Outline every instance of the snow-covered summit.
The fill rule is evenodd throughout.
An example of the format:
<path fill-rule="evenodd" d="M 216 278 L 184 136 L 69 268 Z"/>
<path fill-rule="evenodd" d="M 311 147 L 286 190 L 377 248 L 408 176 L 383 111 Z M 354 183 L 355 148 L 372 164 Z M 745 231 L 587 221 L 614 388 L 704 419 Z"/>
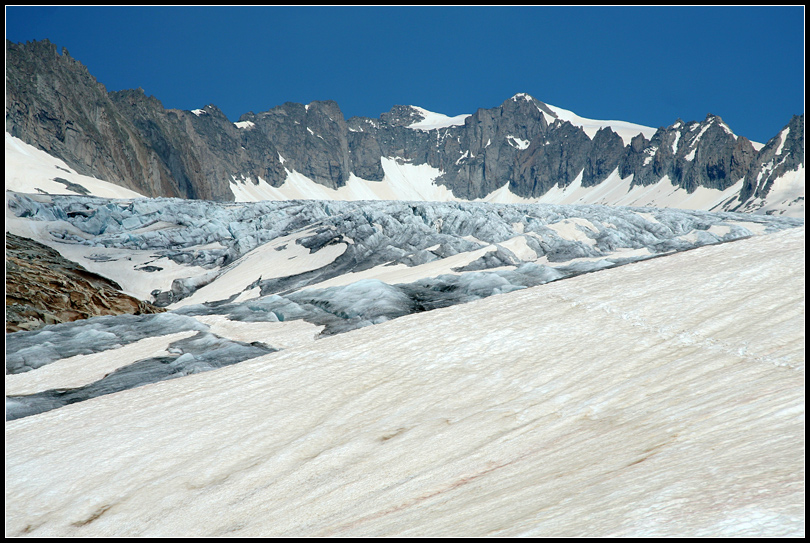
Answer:
<path fill-rule="evenodd" d="M 546 103 L 546 106 L 562 121 L 568 121 L 573 125 L 581 127 L 591 139 L 602 128 L 609 127 L 621 137 L 625 145 L 628 145 L 633 138 L 640 133 L 647 139 L 651 139 L 656 132 L 655 128 L 624 121 L 610 120 L 598 120 L 582 117 L 571 111 Z"/>
<path fill-rule="evenodd" d="M 598 130 L 605 127 L 609 127 L 621 137 L 625 145 L 629 144 L 630 140 L 640 132 L 649 140 L 655 132 L 655 128 L 624 121 L 610 120 L 598 120 L 582 117 L 569 110 L 554 106 L 536 99 L 528 93 L 521 92 L 514 95 L 509 99 L 515 102 L 522 100 L 535 103 L 540 111 L 547 115 L 549 125 L 555 118 L 563 121 L 567 121 L 574 125 L 582 128 L 591 139 Z"/>
<path fill-rule="evenodd" d="M 469 114 L 463 114 L 451 117 L 440 113 L 432 112 L 417 106 L 409 106 L 418 112 L 424 119 L 408 126 L 408 128 L 416 130 L 422 130 L 426 131 L 441 128 L 463 125 L 466 118 L 470 116 Z"/>
<path fill-rule="evenodd" d="M 516 93 L 510 100 L 517 101 L 521 99 L 522 99 L 526 101 L 534 101 L 533 97 L 526 93 Z"/>

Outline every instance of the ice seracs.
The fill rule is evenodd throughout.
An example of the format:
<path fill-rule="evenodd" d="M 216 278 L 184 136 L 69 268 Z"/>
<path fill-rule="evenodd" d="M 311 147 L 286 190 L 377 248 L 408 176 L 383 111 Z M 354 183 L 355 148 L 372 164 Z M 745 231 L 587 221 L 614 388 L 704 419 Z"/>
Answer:
<path fill-rule="evenodd" d="M 61 536 L 518 536 L 803 536 L 804 521 L 804 221 L 779 217 L 666 209 L 452 202 L 435 169 L 383 157 L 385 181 L 373 183 L 354 177 L 338 191 L 319 186 L 289 167 L 283 187 L 232 176 L 234 194 L 288 201 L 249 204 L 163 199 L 93 197 L 105 187 L 77 177 L 63 177 L 68 196 L 49 192 L 55 175 L 76 173 L 55 163 L 27 178 L 13 172 L 36 154 L 7 136 L 6 172 L 20 192 L 6 191 L 6 229 L 42 240 L 137 292 L 163 297 L 171 312 L 90 319 L 7 336 L 7 414 L 6 437 L 6 535 Z M 717 191 L 702 188 L 684 195 L 666 177 L 653 186 L 633 186 L 616 171 L 599 187 L 582 188 L 582 178 L 544 194 L 547 202 L 719 206 Z M 411 196 L 410 201 L 341 202 L 364 194 L 367 200 Z M 489 195 L 490 201 L 516 198 L 505 185 Z M 773 195 L 787 191 L 776 179 Z"/>

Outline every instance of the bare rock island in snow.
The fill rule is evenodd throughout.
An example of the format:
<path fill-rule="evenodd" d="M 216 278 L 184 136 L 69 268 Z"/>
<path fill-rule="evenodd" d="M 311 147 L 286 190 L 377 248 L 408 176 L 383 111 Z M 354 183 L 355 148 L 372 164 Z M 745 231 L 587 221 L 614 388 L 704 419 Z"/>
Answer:
<path fill-rule="evenodd" d="M 118 284 L 61 257 L 58 252 L 36 241 L 6 233 L 6 332 L 35 329 L 45 325 L 103 315 L 159 313 L 166 310 L 122 293 Z"/>

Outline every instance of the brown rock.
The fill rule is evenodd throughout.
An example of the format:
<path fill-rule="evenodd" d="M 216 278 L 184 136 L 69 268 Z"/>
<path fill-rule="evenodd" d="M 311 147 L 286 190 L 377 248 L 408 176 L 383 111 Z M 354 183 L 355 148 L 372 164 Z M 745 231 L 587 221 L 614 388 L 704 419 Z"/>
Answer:
<path fill-rule="evenodd" d="M 158 313 L 166 310 L 121 292 L 118 283 L 87 270 L 78 264 L 63 258 L 56 250 L 30 239 L 6 233 L 6 333 L 24 330 L 33 330 L 49 324 L 73 321 L 101 315 Z"/>

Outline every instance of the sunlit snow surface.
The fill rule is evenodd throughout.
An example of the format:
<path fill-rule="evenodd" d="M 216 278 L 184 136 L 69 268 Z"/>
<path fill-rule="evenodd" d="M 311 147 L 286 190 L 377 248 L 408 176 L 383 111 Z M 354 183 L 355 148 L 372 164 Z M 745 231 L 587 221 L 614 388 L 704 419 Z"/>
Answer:
<path fill-rule="evenodd" d="M 68 536 L 784 536 L 804 535 L 804 227 L 689 251 L 415 315 L 296 346 L 221 369 L 123 391 L 6 423 L 6 536 Z"/>
<path fill-rule="evenodd" d="M 622 138 L 624 145 L 629 145 L 633 137 L 639 134 L 643 134 L 645 138 L 650 139 L 657 132 L 655 128 L 645 126 L 624 121 L 606 120 L 598 120 L 583 118 L 571 111 L 547 104 L 545 105 L 556 114 L 558 119 L 570 122 L 572 125 L 581 127 L 591 140 L 601 128 L 609 127 Z"/>
<path fill-rule="evenodd" d="M 468 114 L 463 114 L 451 117 L 438 113 L 431 112 L 416 106 L 411 106 L 412 109 L 416 110 L 422 115 L 423 119 L 408 126 L 410 129 L 427 131 L 440 128 L 444 128 L 452 126 L 464 125 L 466 118 L 471 116 Z"/>
<path fill-rule="evenodd" d="M 288 170 L 285 182 L 279 187 L 273 187 L 261 178 L 255 182 L 250 179 L 233 179 L 229 185 L 237 202 L 254 202 L 268 200 L 291 200 L 295 199 L 356 201 L 361 200 L 398 200 L 442 202 L 461 201 L 447 187 L 437 184 L 436 180 L 443 172 L 426 164 L 417 165 L 399 162 L 395 159 L 383 157 L 380 161 L 385 174 L 382 181 L 367 181 L 352 174 L 346 185 L 337 189 L 332 189 L 316 183 L 298 172 Z M 633 185 L 633 174 L 622 179 L 617 168 L 599 185 L 582 187 L 582 171 L 568 186 L 555 185 L 540 197 L 526 198 L 513 193 L 508 183 L 475 201 L 498 203 L 550 203 L 555 204 L 668 207 L 703 210 L 724 211 L 739 203 L 736 199 L 743 185 L 743 178 L 724 190 L 698 187 L 692 192 L 673 184 L 667 175 L 651 186 Z M 801 165 L 797 170 L 787 172 L 777 179 L 766 199 L 759 200 L 750 206 L 756 214 L 775 214 L 800 218 L 804 218 L 804 169 Z"/>
<path fill-rule="evenodd" d="M 96 178 L 78 174 L 62 161 L 12 136 L 6 131 L 5 136 L 5 189 L 22 192 L 34 192 L 52 194 L 80 194 L 114 198 L 143 197 L 136 192 Z"/>

